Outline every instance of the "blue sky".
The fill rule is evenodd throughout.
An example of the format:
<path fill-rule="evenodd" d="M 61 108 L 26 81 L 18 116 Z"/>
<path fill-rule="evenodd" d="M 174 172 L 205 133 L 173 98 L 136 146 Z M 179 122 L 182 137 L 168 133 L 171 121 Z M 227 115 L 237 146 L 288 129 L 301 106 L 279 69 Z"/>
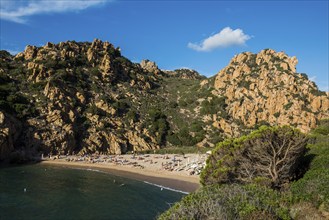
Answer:
<path fill-rule="evenodd" d="M 299 60 L 297 71 L 301 73 L 307 73 L 310 78 L 315 81 L 321 90 L 329 91 L 328 54 L 328 1 L 197 1 L 153 1 L 85 0 L 0 0 L 0 49 L 4 49 L 13 53 L 23 51 L 26 45 L 42 46 L 47 42 L 57 43 L 68 40 L 85 41 L 91 41 L 95 38 L 110 42 L 122 49 L 122 54 L 135 62 L 147 59 L 157 62 L 158 66 L 163 69 L 174 69 L 184 67 L 194 69 L 207 76 L 213 76 L 221 69 L 226 66 L 234 55 L 246 51 L 257 53 L 264 48 L 271 48 L 277 51 L 284 51 L 290 56 L 296 56 Z"/>

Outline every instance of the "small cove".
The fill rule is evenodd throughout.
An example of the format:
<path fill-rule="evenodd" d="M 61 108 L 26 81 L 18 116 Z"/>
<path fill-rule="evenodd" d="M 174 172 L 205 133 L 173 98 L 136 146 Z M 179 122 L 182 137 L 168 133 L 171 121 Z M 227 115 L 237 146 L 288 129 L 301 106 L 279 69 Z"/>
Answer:
<path fill-rule="evenodd" d="M 9 219 L 153 219 L 160 213 L 169 208 L 170 205 L 181 199 L 184 194 L 159 187 L 135 180 L 113 175 L 106 172 L 101 172 L 96 170 L 76 169 L 39 164 L 34 165 L 16 166 L 0 168 L 0 216 L 2 220 Z"/>

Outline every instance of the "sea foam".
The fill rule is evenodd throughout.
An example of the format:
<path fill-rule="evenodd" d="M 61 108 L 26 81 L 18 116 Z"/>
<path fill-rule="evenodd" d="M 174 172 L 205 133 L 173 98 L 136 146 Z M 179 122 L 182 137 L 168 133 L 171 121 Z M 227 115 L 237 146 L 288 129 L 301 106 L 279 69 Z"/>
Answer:
<path fill-rule="evenodd" d="M 143 181 L 144 183 L 158 187 L 164 189 L 172 191 L 177 192 L 184 194 L 189 194 L 189 192 L 187 192 L 175 189 L 168 187 L 167 187 L 160 185 L 152 183 L 145 181 Z"/>

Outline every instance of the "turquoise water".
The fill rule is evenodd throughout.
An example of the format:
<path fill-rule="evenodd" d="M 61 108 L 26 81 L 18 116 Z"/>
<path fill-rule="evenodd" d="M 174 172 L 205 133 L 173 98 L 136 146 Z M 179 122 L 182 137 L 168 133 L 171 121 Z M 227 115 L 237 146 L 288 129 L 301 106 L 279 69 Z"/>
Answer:
<path fill-rule="evenodd" d="M 169 205 L 181 199 L 184 194 L 164 189 L 134 180 L 111 175 L 107 173 L 87 170 L 67 168 L 39 164 L 33 165 L 0 168 L 0 220 L 15 219 L 32 219 L 36 220 L 41 219 L 57 220 L 74 219 L 153 219 L 161 212 L 169 208 Z"/>

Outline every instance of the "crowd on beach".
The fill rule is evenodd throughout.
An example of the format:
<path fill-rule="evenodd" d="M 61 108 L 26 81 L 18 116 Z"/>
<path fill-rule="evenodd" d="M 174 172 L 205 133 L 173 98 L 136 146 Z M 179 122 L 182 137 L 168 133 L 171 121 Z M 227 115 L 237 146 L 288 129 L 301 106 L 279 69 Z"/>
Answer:
<path fill-rule="evenodd" d="M 205 165 L 205 162 L 207 158 L 207 154 L 144 154 L 133 154 L 117 155 L 85 155 L 81 156 L 73 155 L 60 155 L 44 157 L 42 154 L 42 160 L 55 160 L 76 163 L 84 163 L 109 165 L 120 166 L 124 166 L 133 168 L 138 169 L 144 169 L 158 171 L 164 171 L 180 173 L 187 175 L 199 175 L 202 169 Z"/>

